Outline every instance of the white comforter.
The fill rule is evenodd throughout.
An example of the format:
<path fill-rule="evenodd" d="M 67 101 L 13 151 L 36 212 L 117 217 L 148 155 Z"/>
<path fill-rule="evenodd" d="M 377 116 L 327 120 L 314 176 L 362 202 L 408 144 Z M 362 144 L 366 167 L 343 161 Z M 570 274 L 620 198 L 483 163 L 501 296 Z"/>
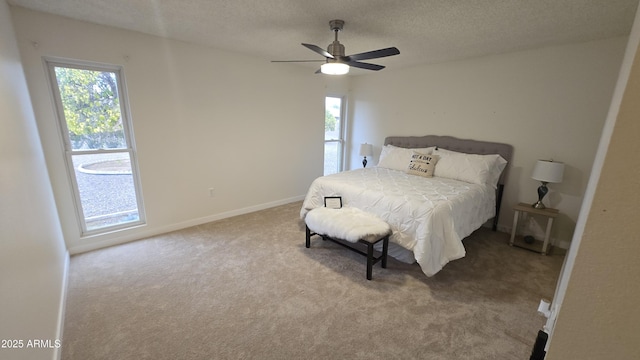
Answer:
<path fill-rule="evenodd" d="M 495 215 L 495 189 L 489 186 L 483 186 L 450 179 L 437 177 L 427 178 L 385 168 L 373 167 L 343 172 L 318 178 L 312 183 L 304 201 L 300 214 L 302 219 L 309 210 L 324 206 L 324 196 L 342 196 L 343 206 L 358 208 L 374 214 L 388 222 L 393 231 L 390 240 L 413 253 L 415 259 L 428 277 L 436 274 L 447 262 L 466 256 L 462 240 Z"/>

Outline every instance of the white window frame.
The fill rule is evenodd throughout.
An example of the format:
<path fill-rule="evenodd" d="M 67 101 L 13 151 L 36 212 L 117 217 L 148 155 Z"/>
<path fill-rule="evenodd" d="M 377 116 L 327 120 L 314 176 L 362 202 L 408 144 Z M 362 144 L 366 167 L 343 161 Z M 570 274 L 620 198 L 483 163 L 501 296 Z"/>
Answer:
<path fill-rule="evenodd" d="M 80 237 L 82 238 L 134 227 L 146 224 L 146 216 L 144 208 L 141 183 L 129 106 L 128 94 L 124 77 L 124 70 L 123 66 L 55 57 L 43 57 L 50 89 L 54 102 L 58 124 L 58 129 L 64 145 L 63 153 L 68 177 L 72 192 L 77 220 L 80 230 Z M 74 68 L 84 70 L 110 72 L 115 74 L 118 91 L 120 110 L 126 147 L 115 149 L 74 150 L 71 143 L 59 89 L 55 72 L 56 67 Z M 94 154 L 114 154 L 116 153 L 127 153 L 130 159 L 132 175 L 135 191 L 138 215 L 138 220 L 116 224 L 95 229 L 88 230 L 86 220 L 83 209 L 73 161 L 73 155 Z"/>
<path fill-rule="evenodd" d="M 340 117 L 340 128 L 338 133 L 340 134 L 340 138 L 336 140 L 324 140 L 324 144 L 338 142 L 340 147 L 340 153 L 338 157 L 339 164 L 338 165 L 338 172 L 344 171 L 345 167 L 346 151 L 345 153 L 346 141 L 346 121 L 347 123 L 346 112 L 347 114 L 346 107 L 347 99 L 345 95 L 333 94 L 325 94 L 325 110 L 326 108 L 326 98 L 338 98 L 341 100 Z"/>

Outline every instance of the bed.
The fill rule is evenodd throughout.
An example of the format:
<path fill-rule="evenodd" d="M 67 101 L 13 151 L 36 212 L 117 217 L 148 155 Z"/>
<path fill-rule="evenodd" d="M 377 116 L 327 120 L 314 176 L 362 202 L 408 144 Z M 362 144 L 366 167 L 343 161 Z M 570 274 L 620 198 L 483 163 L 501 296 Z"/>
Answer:
<path fill-rule="evenodd" d="M 354 207 L 374 214 L 389 223 L 393 232 L 390 238 L 389 255 L 406 263 L 417 262 L 426 276 L 433 276 L 449 262 L 466 256 L 462 240 L 493 218 L 492 229 L 496 230 L 502 196 L 508 173 L 508 164 L 511 160 L 513 147 L 508 144 L 456 138 L 449 136 L 428 135 L 424 136 L 395 136 L 387 137 L 377 166 L 343 172 L 317 178 L 312 183 L 305 197 L 300 213 L 303 219 L 307 212 L 315 208 L 324 206 L 324 198 L 340 196 L 344 207 Z M 428 159 L 427 163 L 435 158 L 435 166 L 430 166 L 431 175 L 407 170 L 423 159 Z"/>

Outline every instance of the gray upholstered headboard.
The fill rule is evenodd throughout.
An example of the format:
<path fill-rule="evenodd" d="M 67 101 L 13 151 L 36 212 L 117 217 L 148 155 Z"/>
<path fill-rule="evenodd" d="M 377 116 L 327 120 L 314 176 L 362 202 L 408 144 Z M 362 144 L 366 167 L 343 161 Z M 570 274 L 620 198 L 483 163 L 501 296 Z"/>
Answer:
<path fill-rule="evenodd" d="M 479 154 L 483 155 L 492 154 L 500 154 L 508 163 L 503 171 L 499 180 L 499 184 L 505 184 L 512 157 L 513 150 L 513 146 L 508 144 L 492 142 L 481 141 L 469 139 L 461 139 L 450 136 L 427 135 L 425 136 L 390 136 L 386 138 L 384 144 L 405 148 L 422 148 L 434 146 L 449 150 L 473 154 Z"/>

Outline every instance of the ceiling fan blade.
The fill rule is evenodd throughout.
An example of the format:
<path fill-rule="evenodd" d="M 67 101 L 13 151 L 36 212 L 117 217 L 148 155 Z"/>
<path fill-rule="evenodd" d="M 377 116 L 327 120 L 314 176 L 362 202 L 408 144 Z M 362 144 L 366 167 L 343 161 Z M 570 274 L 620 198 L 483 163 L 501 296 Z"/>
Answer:
<path fill-rule="evenodd" d="M 347 56 L 351 60 L 364 60 L 384 57 L 396 55 L 400 54 L 399 50 L 393 46 L 388 48 L 382 49 L 351 55 Z"/>
<path fill-rule="evenodd" d="M 386 67 L 385 66 L 374 64 L 366 63 L 350 60 L 343 59 L 343 61 L 340 61 L 350 66 L 363 69 L 378 71 L 383 69 Z"/>
<path fill-rule="evenodd" d="M 312 44 L 308 44 L 302 43 L 302 45 L 315 52 L 325 57 L 333 59 L 335 57 L 334 56 L 325 50 L 317 46 Z"/>
<path fill-rule="evenodd" d="M 272 60 L 271 62 L 276 63 L 280 63 L 297 62 L 324 62 L 327 60 Z"/>

